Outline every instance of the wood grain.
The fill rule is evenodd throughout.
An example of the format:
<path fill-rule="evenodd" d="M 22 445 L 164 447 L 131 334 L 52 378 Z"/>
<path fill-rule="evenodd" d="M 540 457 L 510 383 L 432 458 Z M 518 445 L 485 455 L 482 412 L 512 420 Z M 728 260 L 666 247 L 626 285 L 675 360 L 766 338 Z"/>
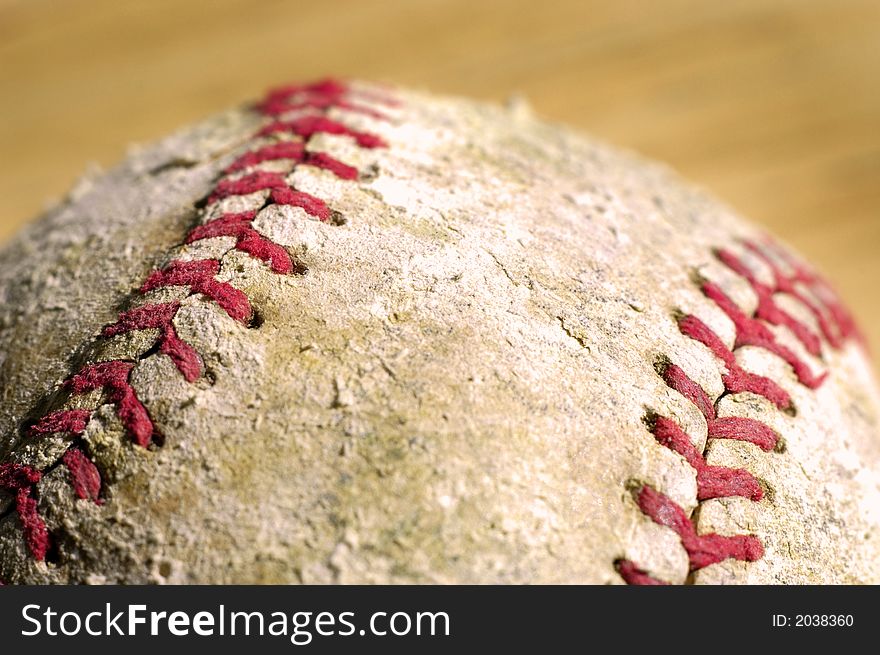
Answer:
<path fill-rule="evenodd" d="M 0 241 L 72 184 L 90 161 L 107 166 L 122 157 L 128 142 L 144 142 L 285 80 L 334 74 L 375 78 L 451 93 L 499 100 L 514 91 L 526 95 L 540 114 L 581 127 L 609 141 L 666 161 L 799 248 L 832 277 L 864 327 L 875 352 L 880 349 L 880 45 L 880 4 L 876 0 L 708 1 L 687 0 L 591 2 L 580 0 L 507 1 L 439 0 L 264 1 L 244 0 L 119 2 L 115 0 L 0 0 Z"/>

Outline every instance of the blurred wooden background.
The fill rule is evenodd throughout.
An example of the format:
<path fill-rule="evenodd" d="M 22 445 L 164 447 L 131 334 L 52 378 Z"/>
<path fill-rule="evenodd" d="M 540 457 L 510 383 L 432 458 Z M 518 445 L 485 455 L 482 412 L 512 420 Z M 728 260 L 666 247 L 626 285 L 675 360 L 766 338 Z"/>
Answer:
<path fill-rule="evenodd" d="M 666 161 L 799 248 L 831 276 L 859 318 L 877 353 L 880 349 L 880 4 L 877 0 L 659 0 L 595 2 L 587 0 L 300 0 L 124 1 L 116 0 L 0 0 L 0 241 L 67 189 L 90 161 L 107 166 L 120 158 L 128 142 L 149 140 L 221 108 L 258 95 L 267 85 L 330 74 L 370 77 L 452 93 L 500 99 L 515 91 L 526 95 L 542 115 L 576 125 L 603 138 Z"/>

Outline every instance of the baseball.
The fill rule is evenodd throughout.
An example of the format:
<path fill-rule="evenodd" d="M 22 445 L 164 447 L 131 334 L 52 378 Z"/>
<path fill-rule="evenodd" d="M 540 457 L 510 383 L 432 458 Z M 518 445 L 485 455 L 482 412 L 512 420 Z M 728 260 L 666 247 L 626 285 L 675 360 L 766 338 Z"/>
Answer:
<path fill-rule="evenodd" d="M 132 153 L 110 172 L 89 174 L 55 207 L 0 250 L 0 579 L 5 583 L 415 583 L 807 584 L 880 583 L 880 403 L 860 332 L 828 281 L 788 248 L 664 167 L 535 117 L 521 101 L 502 107 L 362 82 L 323 81 L 276 88 L 256 103 L 227 111 Z"/>

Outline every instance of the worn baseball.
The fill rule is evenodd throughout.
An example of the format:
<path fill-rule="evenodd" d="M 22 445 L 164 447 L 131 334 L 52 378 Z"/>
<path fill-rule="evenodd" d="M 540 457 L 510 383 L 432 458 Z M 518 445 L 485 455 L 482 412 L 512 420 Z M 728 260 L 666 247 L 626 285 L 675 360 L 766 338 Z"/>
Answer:
<path fill-rule="evenodd" d="M 272 90 L 261 102 L 218 115 L 132 153 L 112 171 L 87 175 L 66 199 L 4 247 L 0 259 L 0 579 L 7 583 L 880 583 L 880 404 L 858 329 L 828 283 L 788 249 L 667 169 L 535 117 L 519 102 L 505 108 L 366 83 L 326 81 Z"/>

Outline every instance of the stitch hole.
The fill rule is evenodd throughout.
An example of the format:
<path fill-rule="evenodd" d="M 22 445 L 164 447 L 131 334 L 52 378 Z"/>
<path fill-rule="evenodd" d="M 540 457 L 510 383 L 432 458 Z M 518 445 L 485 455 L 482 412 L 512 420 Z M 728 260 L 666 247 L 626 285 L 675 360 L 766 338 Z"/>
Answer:
<path fill-rule="evenodd" d="M 307 265 L 302 262 L 292 258 L 293 267 L 291 271 L 292 275 L 304 276 L 309 273 L 309 269 Z"/>
<path fill-rule="evenodd" d="M 212 370 L 205 370 L 203 377 L 208 386 L 214 386 L 217 381 L 217 377 L 216 373 Z"/>
<path fill-rule="evenodd" d="M 380 173 L 380 169 L 378 165 L 374 163 L 367 166 L 364 170 L 360 172 L 358 178 L 360 182 L 371 182 L 378 177 Z"/>
<path fill-rule="evenodd" d="M 772 452 L 779 454 L 784 454 L 787 450 L 787 445 L 785 439 L 780 435 L 778 435 L 776 444 Z"/>
<path fill-rule="evenodd" d="M 328 224 L 336 226 L 343 226 L 348 222 L 344 215 L 339 212 L 335 210 L 331 210 L 330 214 L 330 218 L 328 220 Z"/>
<path fill-rule="evenodd" d="M 16 512 L 14 499 L 11 495 L 4 491 L 0 491 L 0 500 L 8 501 L 8 505 L 5 510 L 0 511 L 0 522 L 1 522 L 8 517 L 14 514 Z"/>
<path fill-rule="evenodd" d="M 627 561 L 626 557 L 619 557 L 613 561 L 613 566 L 616 573 L 622 578 L 626 581 L 626 578 L 624 574 L 623 569 Z"/>
<path fill-rule="evenodd" d="M 645 426 L 649 432 L 654 433 L 656 427 L 656 423 L 659 415 L 656 411 L 649 407 L 645 407 L 645 413 L 642 418 L 642 422 Z"/>
<path fill-rule="evenodd" d="M 49 544 L 45 556 L 45 561 L 47 564 L 58 565 L 62 563 L 63 558 L 61 549 L 59 544 L 60 538 L 59 539 L 60 531 L 49 531 Z"/>
<path fill-rule="evenodd" d="M 763 492 L 765 498 L 768 502 L 772 504 L 775 500 L 776 494 L 775 488 L 771 485 L 763 478 L 756 478 Z"/>
<path fill-rule="evenodd" d="M 267 195 L 267 196 L 262 204 L 256 211 L 255 215 L 259 215 L 259 213 L 268 208 L 277 204 L 272 197 L 271 193 Z"/>
<path fill-rule="evenodd" d="M 686 318 L 689 314 L 681 309 L 676 307 L 670 311 L 670 315 L 674 322 L 676 326 L 679 326 L 682 320 Z"/>
<path fill-rule="evenodd" d="M 701 289 L 709 280 L 698 268 L 693 268 L 690 272 L 689 276 L 692 282 Z"/>
<path fill-rule="evenodd" d="M 160 353 L 161 347 L 161 339 L 157 339 L 149 348 L 137 356 L 137 360 L 140 361 L 144 360 L 152 356 Z"/>
<path fill-rule="evenodd" d="M 656 357 L 653 364 L 654 369 L 657 374 L 662 378 L 666 373 L 669 368 L 672 364 L 671 359 L 665 355 L 660 354 Z"/>
<path fill-rule="evenodd" d="M 250 329 L 258 329 L 264 324 L 264 319 L 261 313 L 256 310 L 252 310 L 251 316 L 247 326 Z"/>
<path fill-rule="evenodd" d="M 638 496 L 642 489 L 647 486 L 645 482 L 634 478 L 631 478 L 625 481 L 624 486 L 627 491 L 634 501 L 638 504 Z"/>
<path fill-rule="evenodd" d="M 39 417 L 37 418 L 27 418 L 20 423 L 17 429 L 17 434 L 22 438 L 26 438 L 31 435 L 31 430 L 39 421 Z"/>

